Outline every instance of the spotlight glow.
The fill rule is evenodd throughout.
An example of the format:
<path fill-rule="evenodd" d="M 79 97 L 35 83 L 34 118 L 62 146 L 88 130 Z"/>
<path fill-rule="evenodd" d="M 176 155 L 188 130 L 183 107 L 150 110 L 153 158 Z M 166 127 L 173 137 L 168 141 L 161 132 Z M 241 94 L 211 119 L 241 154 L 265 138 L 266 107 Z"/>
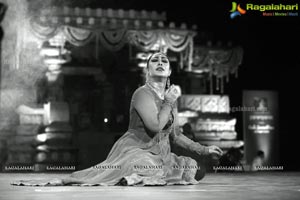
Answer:
<path fill-rule="evenodd" d="M 47 139 L 47 135 L 45 134 L 41 134 L 37 135 L 37 140 L 41 142 L 45 142 Z"/>
<path fill-rule="evenodd" d="M 138 67 L 145 68 L 147 67 L 147 62 L 140 62 L 139 64 L 138 62 Z"/>

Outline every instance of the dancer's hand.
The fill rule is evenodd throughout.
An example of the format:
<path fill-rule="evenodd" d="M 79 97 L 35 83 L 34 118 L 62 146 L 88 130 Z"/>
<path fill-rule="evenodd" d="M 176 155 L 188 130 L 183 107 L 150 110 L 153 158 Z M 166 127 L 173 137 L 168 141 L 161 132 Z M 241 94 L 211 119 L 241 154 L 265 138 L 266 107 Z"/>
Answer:
<path fill-rule="evenodd" d="M 171 85 L 168 89 L 165 94 L 165 100 L 169 102 L 174 103 L 177 99 L 180 95 L 181 97 L 181 92 L 180 87 L 175 85 Z"/>
<path fill-rule="evenodd" d="M 210 146 L 208 146 L 208 150 L 209 154 L 216 158 L 220 158 L 223 154 L 223 151 L 218 147 L 214 145 Z"/>

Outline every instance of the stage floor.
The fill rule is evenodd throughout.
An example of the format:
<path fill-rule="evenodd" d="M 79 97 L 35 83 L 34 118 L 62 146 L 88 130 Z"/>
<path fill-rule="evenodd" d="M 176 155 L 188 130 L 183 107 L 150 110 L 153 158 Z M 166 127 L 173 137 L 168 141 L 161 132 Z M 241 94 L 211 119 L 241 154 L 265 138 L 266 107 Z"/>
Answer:
<path fill-rule="evenodd" d="M 33 174 L 17 173 L 0 173 L 0 200 L 24 199 L 33 200 L 51 199 L 60 200 L 79 200 L 100 199 L 111 200 L 120 199 L 129 200 L 140 199 L 144 200 L 151 199 L 173 200 L 182 199 L 228 199 L 232 200 L 241 199 L 260 199 L 258 200 L 271 199 L 273 200 L 278 199 L 300 199 L 300 172 L 266 172 L 244 173 L 238 172 L 236 173 L 208 173 L 199 185 L 181 186 L 167 186 L 135 187 L 113 186 L 108 187 L 102 186 L 85 187 L 73 186 L 40 187 L 20 186 L 13 186 L 8 183 L 18 180 L 52 178 L 56 178 L 67 174 L 47 174 L 37 173 Z"/>

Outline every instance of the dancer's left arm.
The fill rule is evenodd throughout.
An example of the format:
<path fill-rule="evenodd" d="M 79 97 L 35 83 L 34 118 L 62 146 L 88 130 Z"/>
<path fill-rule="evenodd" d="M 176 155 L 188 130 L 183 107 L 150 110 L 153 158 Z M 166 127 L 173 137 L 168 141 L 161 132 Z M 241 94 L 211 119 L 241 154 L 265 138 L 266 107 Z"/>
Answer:
<path fill-rule="evenodd" d="M 205 155 L 214 154 L 218 156 L 221 156 L 223 153 L 223 151 L 218 147 L 214 145 L 210 146 L 204 146 L 197 142 L 195 142 L 187 137 L 181 133 L 178 122 L 178 113 L 177 108 L 178 107 L 174 106 L 174 124 L 173 129 L 171 135 L 175 144 L 191 151 L 195 152 L 200 155 Z"/>

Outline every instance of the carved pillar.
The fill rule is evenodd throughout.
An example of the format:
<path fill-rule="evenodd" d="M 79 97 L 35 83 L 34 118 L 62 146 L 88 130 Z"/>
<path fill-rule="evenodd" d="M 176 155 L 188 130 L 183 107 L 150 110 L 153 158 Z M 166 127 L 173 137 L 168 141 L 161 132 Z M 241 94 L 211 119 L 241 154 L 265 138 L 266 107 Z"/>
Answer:
<path fill-rule="evenodd" d="M 18 122 L 18 116 L 15 110 L 19 105 L 31 103 L 36 103 L 36 90 L 35 85 L 37 81 L 43 75 L 43 66 L 38 52 L 39 40 L 35 38 L 29 28 L 27 8 L 28 8 L 28 2 L 23 0 L 16 0 L 12 1 L 8 0 L 3 2 L 7 5 L 7 11 L 1 25 L 3 29 L 4 33 L 1 43 L 1 68 L 0 117 L 0 132 L 13 132 Z"/>

